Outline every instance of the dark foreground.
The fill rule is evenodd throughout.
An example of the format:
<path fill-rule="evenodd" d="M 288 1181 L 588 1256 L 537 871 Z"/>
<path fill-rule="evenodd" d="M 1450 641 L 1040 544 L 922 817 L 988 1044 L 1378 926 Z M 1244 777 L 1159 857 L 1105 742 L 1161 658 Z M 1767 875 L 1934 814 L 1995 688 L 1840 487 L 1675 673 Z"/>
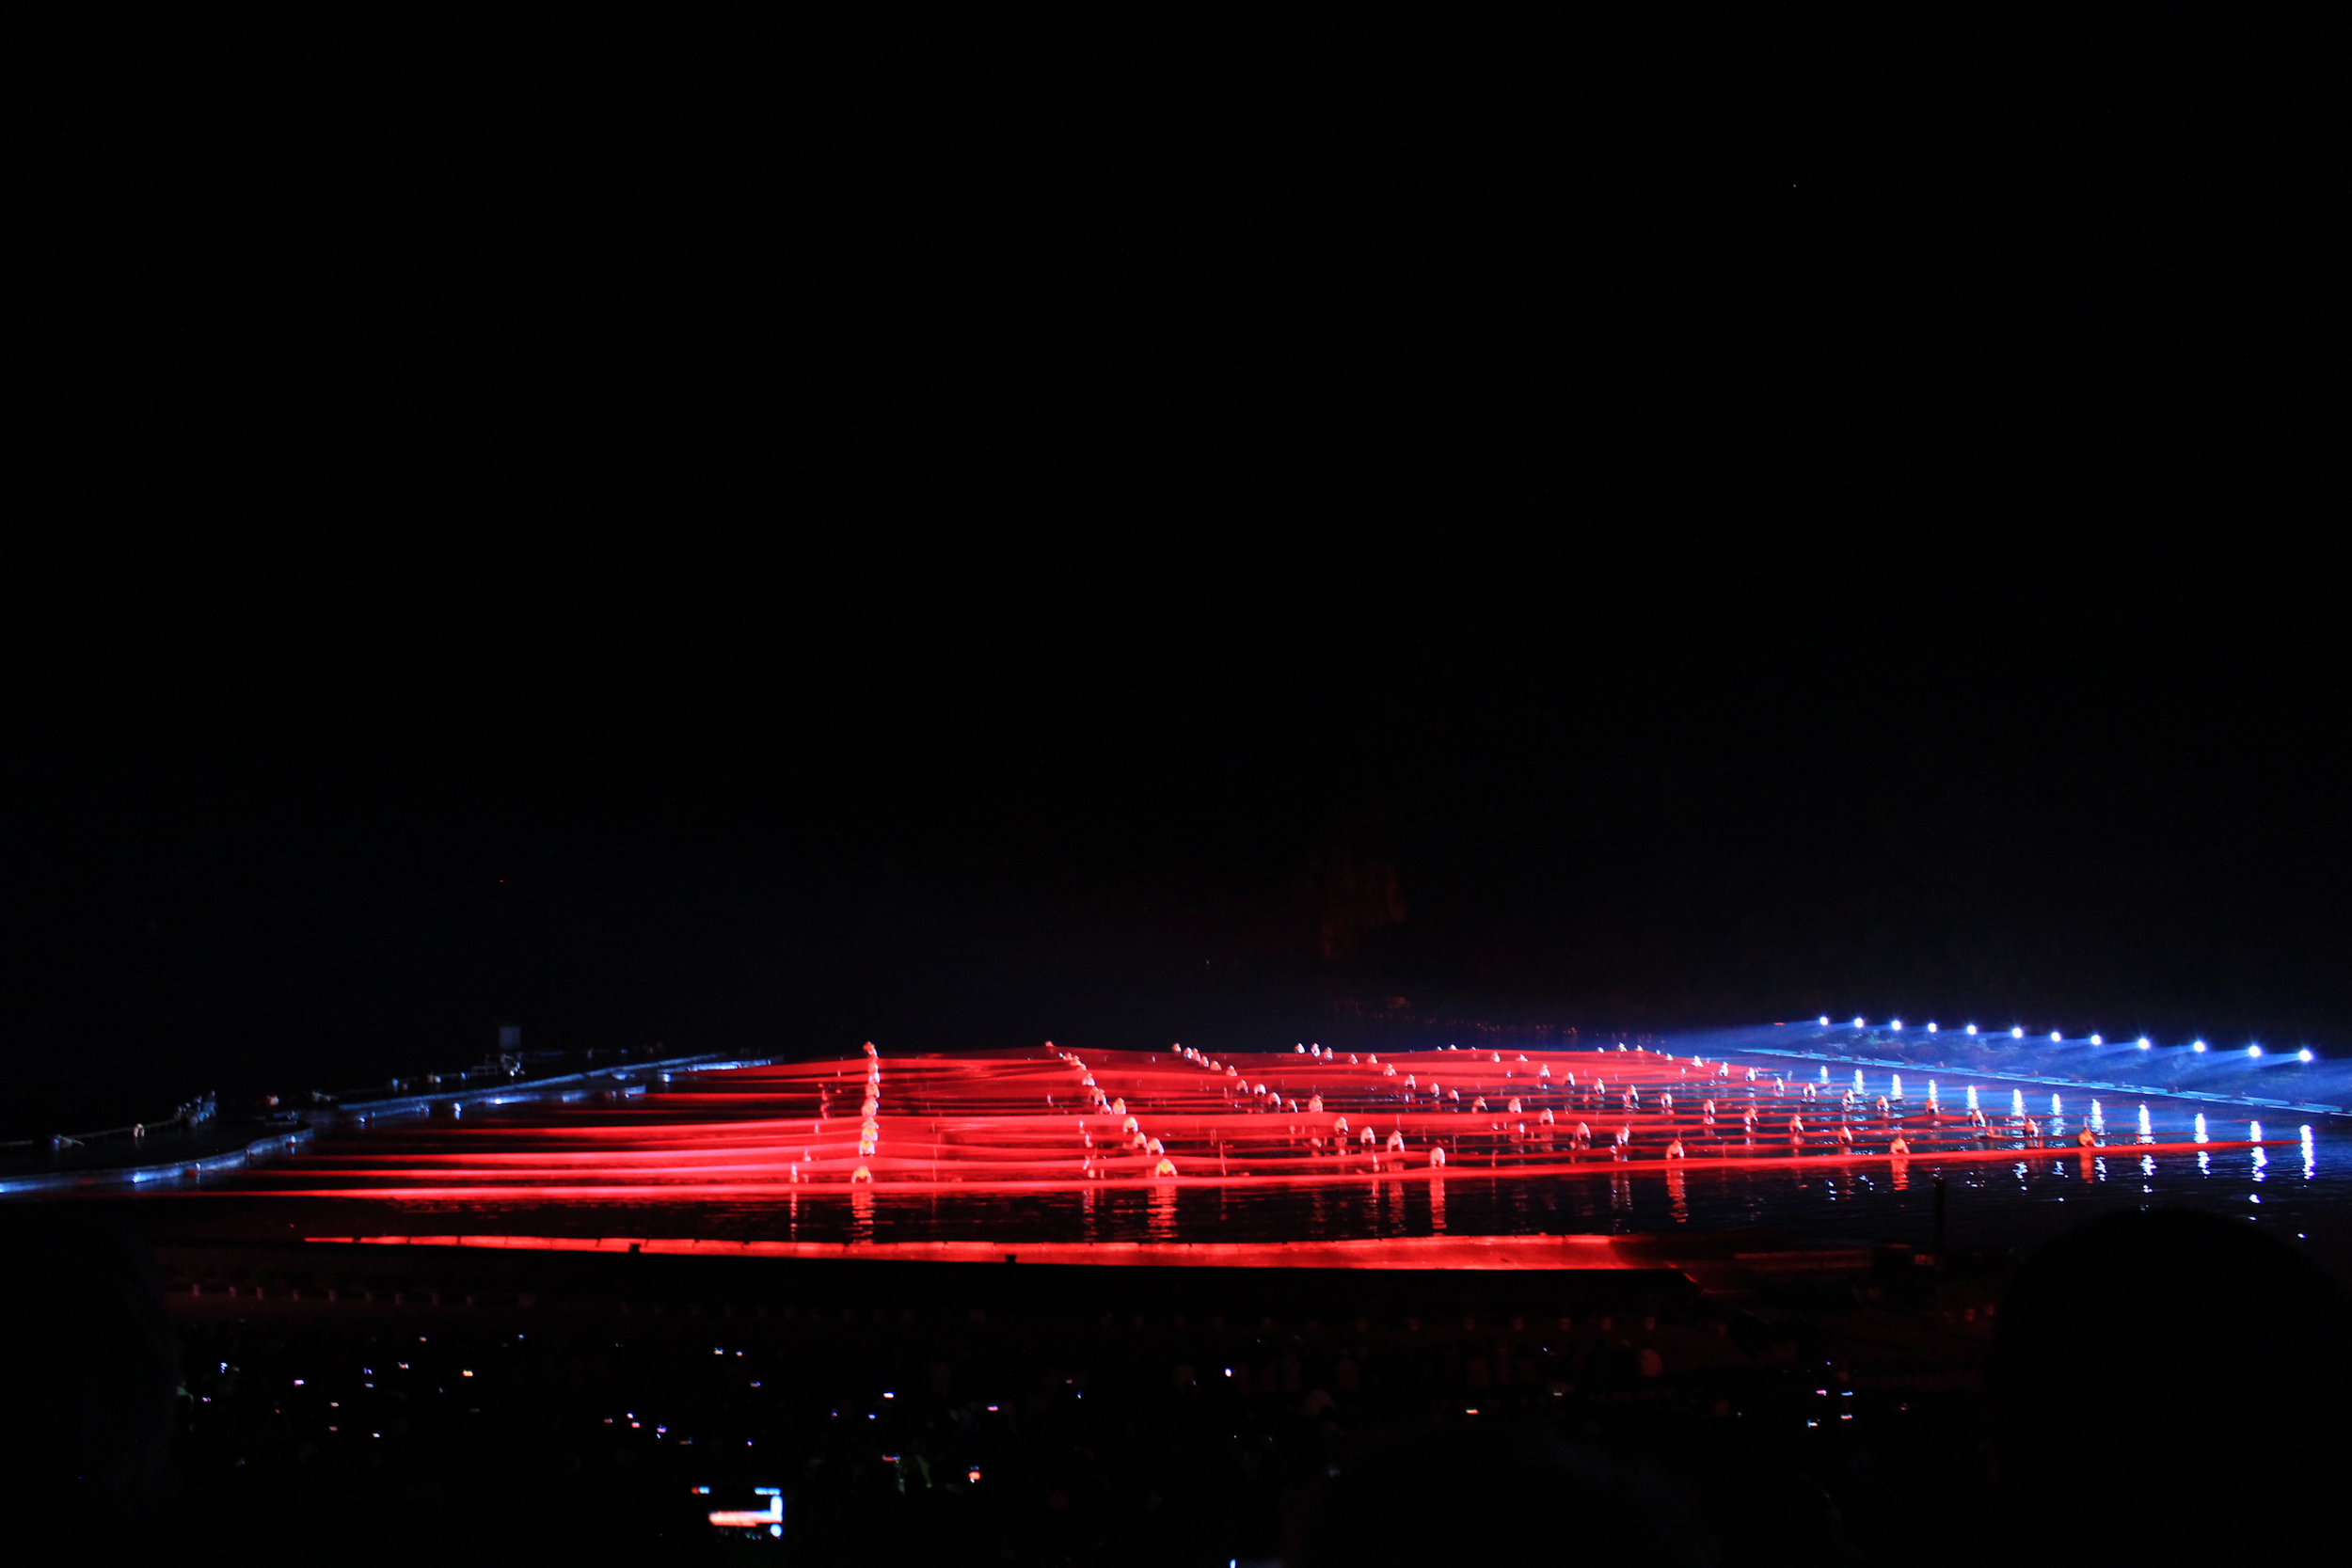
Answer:
<path fill-rule="evenodd" d="M 265 1550 L 291 1538 L 331 1543 L 339 1560 L 446 1561 L 632 1550 L 670 1560 L 1183 1564 L 1583 1560 L 1635 1550 L 1659 1562 L 1939 1563 L 1980 1559 L 1999 1531 L 2058 1521 L 2079 1503 L 2128 1534 L 2115 1478 L 2174 1466 L 2168 1531 L 2292 1517 L 2292 1475 L 2334 1460 L 2335 1435 L 2296 1413 L 2326 1410 L 2343 1303 L 2300 1262 L 2212 1221 L 2134 1245 L 2176 1266 L 2219 1247 L 2139 1338 L 2096 1293 L 2140 1263 L 2110 1259 L 2058 1284 L 2026 1271 L 2026 1332 L 1996 1331 L 2019 1275 L 2008 1255 L 1785 1251 L 1694 1280 L 1669 1270 L 1538 1272 L 1156 1269 L 511 1254 L 417 1248 L 164 1244 L 146 1297 L 136 1251 L 44 1215 L 22 1256 L 40 1256 L 12 1348 L 46 1340 L 56 1354 L 23 1412 L 117 1400 L 128 1414 L 31 1506 L 84 1533 L 161 1550 Z M 2222 1494 L 2231 1453 L 2251 1449 L 2281 1490 L 2251 1500 Z M 2185 1321 L 2263 1340 L 2261 1367 L 2203 1354 Z M 2108 1350 L 2164 1362 L 2109 1368 L 2065 1340 L 2070 1313 L 2098 1320 Z M 168 1451 L 149 1456 L 127 1433 L 143 1408 L 166 1413 Z M 141 1356 L 171 1369 L 160 1406 L 139 1403 Z M 79 1301 L 69 1323 L 41 1315 L 42 1278 Z M 712 1509 L 772 1513 L 783 1528 L 711 1525 Z M 2034 1452 L 2037 1493 L 2003 1457 Z"/>

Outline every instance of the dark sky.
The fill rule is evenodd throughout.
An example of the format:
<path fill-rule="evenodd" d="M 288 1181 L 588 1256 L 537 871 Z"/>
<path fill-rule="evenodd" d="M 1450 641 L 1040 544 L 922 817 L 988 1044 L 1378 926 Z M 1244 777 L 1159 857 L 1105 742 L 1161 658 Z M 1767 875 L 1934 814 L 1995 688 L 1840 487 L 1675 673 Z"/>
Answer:
<path fill-rule="evenodd" d="M 29 490 L 46 528 L 9 589 L 4 1028 L 18 1124 L 151 1112 L 208 1083 L 321 1087 L 457 1060 L 510 1017 L 538 1044 L 783 1045 L 1293 1038 L 1406 997 L 1411 1017 L 1641 1028 L 1852 1010 L 2345 1041 L 2351 1028 L 2337 579 L 2315 548 L 2342 509 L 2317 369 L 2338 357 L 2341 182 L 2305 48 L 2157 8 L 2111 36 L 1827 34 L 1782 17 L 1731 37 L 1419 37 L 1337 21 L 1290 33 L 418 33 L 401 17 L 300 33 L 251 19 L 52 38 L 26 80 L 37 166 L 24 314 L 50 414 Z"/>

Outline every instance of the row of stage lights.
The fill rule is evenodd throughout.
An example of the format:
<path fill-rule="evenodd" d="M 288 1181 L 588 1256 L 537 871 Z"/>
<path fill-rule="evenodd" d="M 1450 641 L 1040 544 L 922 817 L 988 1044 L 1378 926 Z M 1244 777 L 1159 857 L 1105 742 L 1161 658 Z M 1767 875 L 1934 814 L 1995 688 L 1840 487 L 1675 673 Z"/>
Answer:
<path fill-rule="evenodd" d="M 2304 1063 L 2314 1061 L 2313 1053 L 2307 1047 L 2296 1053 L 2296 1060 Z M 2260 1058 L 2265 1053 L 2260 1044 L 2249 1044 L 2245 1053 L 2251 1058 Z M 2201 1038 L 2192 1041 L 2189 1049 L 2195 1053 L 2207 1053 L 2210 1047 Z M 2153 1049 L 2153 1042 L 2144 1035 L 2136 1041 L 2137 1049 L 2144 1051 Z M 2087 1043 L 2095 1047 L 2105 1045 L 2103 1037 L 2095 1033 L 2088 1037 Z M 1901 1032 L 1905 1026 L 1900 1019 L 1889 1020 L 1888 1028 L 1894 1032 Z M 2064 1043 L 2061 1032 L 2054 1030 L 2047 1036 L 2050 1043 Z M 2023 1039 L 2026 1033 L 2020 1025 L 2009 1031 L 2012 1038 Z M 1857 1016 L 1851 1022 L 1851 1027 L 1859 1029 L 1867 1027 L 1866 1018 Z M 1980 1032 L 1978 1025 L 1971 1023 L 1964 1026 L 1966 1036 L 1977 1037 Z M 1820 1027 L 1830 1027 L 1832 1022 L 1827 1015 L 1821 1015 L 1817 1022 Z M 1924 1027 L 1928 1034 L 1939 1033 L 1938 1023 L 1930 1022 Z"/>

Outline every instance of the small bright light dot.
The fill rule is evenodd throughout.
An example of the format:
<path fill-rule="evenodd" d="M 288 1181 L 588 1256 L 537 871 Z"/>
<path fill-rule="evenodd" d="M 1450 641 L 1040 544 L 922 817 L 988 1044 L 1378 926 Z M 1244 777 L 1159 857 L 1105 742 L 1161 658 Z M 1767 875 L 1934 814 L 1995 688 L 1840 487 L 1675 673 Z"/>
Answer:
<path fill-rule="evenodd" d="M 1928 1032 L 1933 1034 L 1938 1032 L 1938 1026 L 1934 1022 L 1931 1021 L 1926 1026 Z"/>
<path fill-rule="evenodd" d="M 2022 1039 L 2024 1033 L 2022 1026 L 2012 1027 L 2012 1037 Z"/>
<path fill-rule="evenodd" d="M 1890 1025 L 1893 1030 L 1899 1031 L 1903 1026 L 1900 1018 L 1892 1019 Z"/>
<path fill-rule="evenodd" d="M 1860 1016 L 1856 1016 L 1852 1022 L 1852 1026 L 1857 1028 L 1864 1027 L 1866 1022 L 1864 1018 Z"/>
<path fill-rule="evenodd" d="M 2192 1052 L 2201 1054 L 2207 1051 L 2207 1046 L 2201 1038 L 2192 1042 Z"/>
<path fill-rule="evenodd" d="M 2249 1045 L 2247 1049 L 2247 1054 L 2250 1057 L 2260 1057 L 2263 1053 L 2262 1048 L 2258 1045 Z"/>
<path fill-rule="evenodd" d="M 2060 1031 L 2053 1030 L 2049 1037 L 2050 1040 L 2054 1043 L 2058 1043 L 2062 1042 L 2062 1037 Z"/>
<path fill-rule="evenodd" d="M 2313 1053 L 2306 1047 L 2297 1053 L 2298 1061 L 2308 1063 L 2313 1060 Z"/>
<path fill-rule="evenodd" d="M 2103 1038 L 2101 1035 L 2094 1033 L 2089 1037 L 2089 1042 L 2094 1046 L 2099 1046 L 2104 1044 Z"/>
<path fill-rule="evenodd" d="M 1972 1037 L 1976 1036 L 1979 1032 L 1978 1028 L 1975 1024 L 1971 1023 L 1965 1026 L 1965 1033 Z"/>
<path fill-rule="evenodd" d="M 2145 1037 L 2140 1037 L 2137 1042 L 2138 1049 L 2145 1050 L 2151 1049 L 2151 1041 Z"/>
<path fill-rule="evenodd" d="M 1826 1015 L 1821 1015 L 1818 1021 L 1819 1024 L 1824 1027 L 1828 1026 L 1830 1021 Z"/>

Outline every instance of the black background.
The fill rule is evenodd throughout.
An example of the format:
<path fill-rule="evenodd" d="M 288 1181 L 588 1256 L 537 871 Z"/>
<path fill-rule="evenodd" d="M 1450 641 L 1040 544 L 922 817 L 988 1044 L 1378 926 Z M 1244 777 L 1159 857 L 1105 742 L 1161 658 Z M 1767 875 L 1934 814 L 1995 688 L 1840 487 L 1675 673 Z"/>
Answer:
<path fill-rule="evenodd" d="M 50 25 L 22 69 L 19 338 L 34 349 L 8 663 L 5 988 L 11 1132 L 153 1115 L 197 1088 L 326 1088 L 476 1057 L 499 1017 L 532 1044 L 808 1051 L 1070 1040 L 1248 1044 L 1500 1021 L 1642 1029 L 1851 1011 L 2335 1044 L 2350 1027 L 2332 424 L 2342 197 L 2312 40 L 2141 7 L 2106 17 L 1913 28 L 1796 9 L 1635 35 L 1438 33 L 1338 13 L 1269 24 L 959 20 L 821 37 L 764 19 L 424 24 L 401 12 Z"/>

